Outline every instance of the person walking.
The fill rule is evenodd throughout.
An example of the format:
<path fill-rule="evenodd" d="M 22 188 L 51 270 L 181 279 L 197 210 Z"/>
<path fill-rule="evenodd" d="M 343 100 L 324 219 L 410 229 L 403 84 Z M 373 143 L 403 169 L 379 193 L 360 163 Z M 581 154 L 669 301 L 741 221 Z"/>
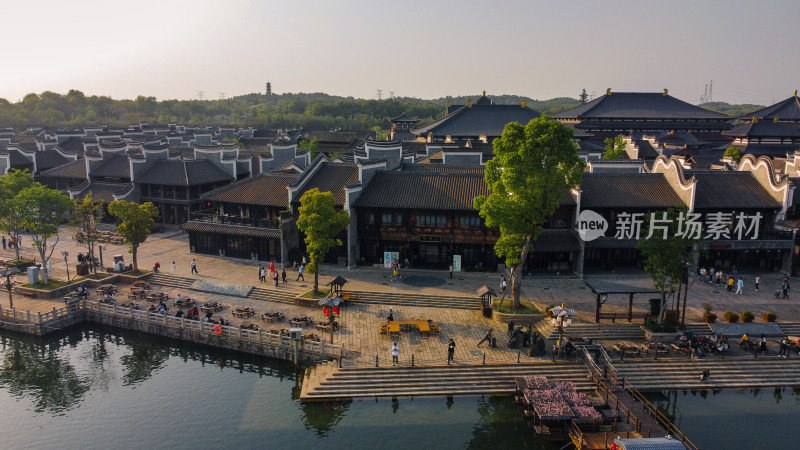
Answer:
<path fill-rule="evenodd" d="M 304 265 L 300 265 L 298 268 L 298 276 L 296 280 L 296 281 L 300 281 L 302 279 L 304 282 Z"/>
<path fill-rule="evenodd" d="M 176 273 L 176 264 L 174 260 L 171 265 L 171 274 L 174 276 Z"/>
<path fill-rule="evenodd" d="M 788 292 L 790 287 L 789 285 L 788 278 L 784 278 L 784 280 L 781 288 L 782 292 L 782 299 L 788 299 Z"/>
<path fill-rule="evenodd" d="M 273 275 L 274 287 L 278 287 L 278 275 L 277 271 L 274 271 L 272 277 Z"/>
<path fill-rule="evenodd" d="M 734 281 L 734 277 L 731 275 L 729 275 L 727 282 L 727 290 L 728 292 L 732 292 L 733 290 Z"/>
<path fill-rule="evenodd" d="M 447 348 L 448 356 L 447 363 L 449 366 L 451 362 L 453 362 L 454 357 L 455 345 L 456 345 L 452 337 L 451 339 L 450 337 Z"/>
<path fill-rule="evenodd" d="M 504 275 L 501 275 L 500 290 L 501 294 L 504 299 L 505 295 L 507 288 L 507 281 Z"/>
<path fill-rule="evenodd" d="M 756 274 L 755 281 L 755 289 L 757 293 L 759 291 L 759 287 L 761 280 L 761 279 L 759 274 Z"/>
<path fill-rule="evenodd" d="M 787 336 L 784 336 L 780 342 L 779 357 L 784 357 L 784 358 L 788 356 L 788 350 L 789 340 Z"/>
<path fill-rule="evenodd" d="M 200 275 L 199 274 L 196 267 L 196 260 L 194 259 L 192 259 L 191 266 L 191 273 Z"/>
<path fill-rule="evenodd" d="M 392 365 L 394 366 L 398 366 L 399 362 L 398 363 L 399 353 L 399 348 L 396 342 L 395 342 L 391 348 L 392 360 Z"/>
<path fill-rule="evenodd" d="M 286 276 L 286 272 L 285 268 L 282 268 L 281 276 L 282 278 L 282 284 L 287 284 Z"/>
<path fill-rule="evenodd" d="M 262 267 L 259 279 L 260 282 L 262 283 L 266 282 L 266 273 L 267 275 L 266 267 Z"/>
<path fill-rule="evenodd" d="M 258 264 L 258 269 L 257 274 L 259 281 L 261 281 L 261 277 L 262 265 L 260 264 Z"/>
<path fill-rule="evenodd" d="M 491 329 L 489 329 L 482 339 L 477 345 L 479 347 L 483 342 L 487 342 L 488 341 L 491 347 L 492 342 L 492 338 L 493 338 Z"/>
<path fill-rule="evenodd" d="M 721 277 L 722 273 L 721 270 L 719 271 L 717 271 L 715 276 L 716 280 L 716 285 L 720 285 L 721 283 Z"/>
<path fill-rule="evenodd" d="M 6 237 L 4 236 L 2 236 L 2 246 L 3 250 L 6 250 L 6 243 L 7 245 Z"/>
<path fill-rule="evenodd" d="M 8 248 L 10 249 L 14 247 L 14 241 L 13 237 L 9 237 L 8 242 Z"/>
<path fill-rule="evenodd" d="M 452 262 L 449 266 L 449 278 L 452 279 L 453 279 L 453 266 Z"/>
<path fill-rule="evenodd" d="M 738 281 L 736 285 L 737 286 L 736 290 L 735 295 L 741 295 L 743 290 L 743 284 L 744 286 L 743 278 L 740 276 Z"/>

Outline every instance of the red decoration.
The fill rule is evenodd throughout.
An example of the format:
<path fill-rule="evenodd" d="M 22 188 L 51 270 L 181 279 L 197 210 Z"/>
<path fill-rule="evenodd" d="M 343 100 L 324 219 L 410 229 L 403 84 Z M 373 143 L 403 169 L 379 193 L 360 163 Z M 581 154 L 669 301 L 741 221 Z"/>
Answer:
<path fill-rule="evenodd" d="M 333 308 L 333 312 L 337 315 L 339 315 L 340 314 L 340 310 L 336 307 L 334 306 Z"/>

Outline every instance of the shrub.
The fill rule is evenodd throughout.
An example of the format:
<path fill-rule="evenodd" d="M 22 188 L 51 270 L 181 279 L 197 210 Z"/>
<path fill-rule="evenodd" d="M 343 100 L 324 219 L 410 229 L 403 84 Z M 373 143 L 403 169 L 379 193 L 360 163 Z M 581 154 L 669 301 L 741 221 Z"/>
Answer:
<path fill-rule="evenodd" d="M 650 331 L 654 333 L 669 333 L 676 332 L 676 327 L 672 324 L 666 321 L 660 324 L 655 320 L 651 319 L 647 319 L 643 326 Z"/>
<path fill-rule="evenodd" d="M 712 306 L 710 302 L 706 302 L 703 306 L 703 311 L 705 312 L 709 312 L 709 314 L 712 310 Z"/>
<path fill-rule="evenodd" d="M 704 322 L 709 324 L 711 323 L 715 323 L 717 319 L 717 315 L 709 311 L 703 313 L 703 320 Z"/>
<path fill-rule="evenodd" d="M 652 298 L 654 299 L 649 299 L 650 313 L 650 315 L 654 316 L 658 316 L 660 314 L 661 310 L 661 299 L 659 298 Z"/>
<path fill-rule="evenodd" d="M 775 322 L 777 318 L 776 314 L 771 312 L 764 312 L 762 316 L 764 321 L 767 322 Z"/>
<path fill-rule="evenodd" d="M 752 323 L 755 317 L 755 315 L 751 312 L 752 311 L 746 310 L 742 312 L 741 316 L 742 322 L 747 323 Z"/>
<path fill-rule="evenodd" d="M 730 323 L 734 323 L 738 322 L 739 318 L 739 315 L 729 310 L 725 312 L 724 316 L 727 322 Z"/>

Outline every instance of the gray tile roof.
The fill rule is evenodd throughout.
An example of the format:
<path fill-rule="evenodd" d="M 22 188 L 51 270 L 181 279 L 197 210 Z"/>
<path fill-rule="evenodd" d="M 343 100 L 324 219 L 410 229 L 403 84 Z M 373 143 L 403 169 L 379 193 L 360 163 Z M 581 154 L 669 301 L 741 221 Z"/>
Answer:
<path fill-rule="evenodd" d="M 756 179 L 751 172 L 727 171 L 713 171 L 715 172 L 693 173 L 694 177 L 697 181 L 695 196 L 695 210 L 701 209 L 706 210 L 729 210 L 762 208 L 777 209 L 781 207 L 781 203 L 771 197 Z"/>
<path fill-rule="evenodd" d="M 87 179 L 86 170 L 86 162 L 82 159 L 77 160 L 68 162 L 59 166 L 42 172 L 40 175 L 44 177 L 61 178 Z"/>
<path fill-rule="evenodd" d="M 408 172 L 389 172 L 381 171 L 374 175 L 355 203 L 356 207 L 375 207 L 391 209 L 407 209 L 460 211 L 473 210 L 473 197 L 491 194 L 485 183 L 483 174 L 469 173 L 451 173 L 414 171 Z"/>
<path fill-rule="evenodd" d="M 185 230 L 191 232 L 214 233 L 236 236 L 267 238 L 280 239 L 281 230 L 274 229 L 252 227 L 224 224 L 220 224 L 203 222 L 189 221 L 182 226 Z"/>
<path fill-rule="evenodd" d="M 765 108 L 740 116 L 740 119 L 749 120 L 755 117 L 761 119 L 772 119 L 777 116 L 779 120 L 796 121 L 800 121 L 800 99 L 795 95 Z"/>
<path fill-rule="evenodd" d="M 90 172 L 91 176 L 122 178 L 130 179 L 130 166 L 128 156 L 121 154 L 115 154 L 106 160 L 99 166 Z"/>
<path fill-rule="evenodd" d="M 345 204 L 345 195 L 344 188 L 347 184 L 359 181 L 359 170 L 357 165 L 346 163 L 323 163 L 310 179 L 306 181 L 303 187 L 295 196 L 295 202 L 299 202 L 300 199 L 305 192 L 311 189 L 316 188 L 323 192 L 331 191 L 337 204 L 341 206 Z"/>
<path fill-rule="evenodd" d="M 431 124 L 413 131 L 416 135 L 425 136 L 432 132 L 436 136 L 474 136 L 485 135 L 489 137 L 499 137 L 507 123 L 516 122 L 525 125 L 531 120 L 540 116 L 539 112 L 529 108 L 518 105 L 500 105 L 477 102 L 470 107 L 463 107 Z"/>
<path fill-rule="evenodd" d="M 695 106 L 671 96 L 661 93 L 613 92 L 609 95 L 604 95 L 592 101 L 574 108 L 554 114 L 555 118 L 578 118 L 582 119 L 601 118 L 629 118 L 688 119 L 730 119 L 729 116 Z"/>
<path fill-rule="evenodd" d="M 264 173 L 252 178 L 249 178 L 215 190 L 205 195 L 204 199 L 211 201 L 244 204 L 283 207 L 288 206 L 288 198 L 287 185 L 297 179 L 297 175 L 268 173 Z"/>
<path fill-rule="evenodd" d="M 44 151 L 38 151 L 34 154 L 37 162 L 37 170 L 44 171 L 64 164 L 72 160 L 63 156 L 55 150 L 48 150 Z"/>
<path fill-rule="evenodd" d="M 159 160 L 149 169 L 136 178 L 136 183 L 159 184 L 177 186 L 193 186 L 233 180 L 232 176 L 218 167 L 208 160 L 204 159 L 190 160 Z"/>
<path fill-rule="evenodd" d="M 771 121 L 760 121 L 744 123 L 722 133 L 723 136 L 736 137 L 746 137 L 750 138 L 757 137 L 778 137 L 795 138 L 800 137 L 800 132 L 795 125 L 781 122 L 776 123 Z"/>
<path fill-rule="evenodd" d="M 638 209 L 659 208 L 668 208 L 677 204 L 682 204 L 680 199 L 667 181 L 663 174 L 641 173 L 584 173 L 583 178 L 581 204 L 581 209 L 604 208 L 634 208 Z"/>

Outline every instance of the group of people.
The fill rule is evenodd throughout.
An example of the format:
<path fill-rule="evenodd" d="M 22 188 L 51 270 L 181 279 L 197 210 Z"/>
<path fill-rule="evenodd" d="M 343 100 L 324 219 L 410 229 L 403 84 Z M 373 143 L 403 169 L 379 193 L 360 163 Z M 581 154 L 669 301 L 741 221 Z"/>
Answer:
<path fill-rule="evenodd" d="M 713 267 L 706 268 L 701 266 L 698 270 L 698 280 L 705 283 L 720 285 L 725 285 L 728 292 L 734 292 L 735 296 L 743 294 L 744 282 L 743 277 L 739 276 L 737 281 L 732 273 L 726 273 L 724 269 L 717 269 Z M 775 293 L 774 298 L 788 299 L 788 293 L 790 289 L 790 284 L 788 275 L 784 275 L 780 288 Z M 755 291 L 758 292 L 761 284 L 761 278 L 759 274 L 756 274 L 754 280 Z"/>
<path fill-rule="evenodd" d="M 78 299 L 88 299 L 89 295 L 89 289 L 83 286 L 78 286 L 76 290 L 77 294 Z"/>
<path fill-rule="evenodd" d="M 766 354 L 767 348 L 767 343 L 765 335 L 762 333 L 760 337 L 756 342 L 757 351 L 763 354 Z M 750 345 L 750 338 L 749 333 L 745 333 L 740 340 L 740 348 L 748 348 Z"/>
<path fill-rule="evenodd" d="M 399 269 L 400 271 L 400 266 L 399 262 L 396 262 L 392 264 L 392 282 L 399 282 L 400 280 L 400 274 Z"/>
<path fill-rule="evenodd" d="M 279 275 L 274 262 L 271 262 L 269 266 L 269 277 L 273 282 L 274 286 L 277 287 L 278 285 Z M 259 264 L 258 269 L 259 282 L 262 283 L 267 282 L 267 267 Z M 285 268 L 282 268 L 281 275 L 282 283 L 285 284 L 287 283 L 286 277 L 286 273 Z M 298 279 L 303 275 L 301 270 L 301 274 Z"/>
<path fill-rule="evenodd" d="M 1 239 L 3 251 L 4 250 L 13 248 L 17 245 L 19 245 L 19 242 L 14 240 L 13 237 L 9 237 L 7 240 L 5 236 L 2 236 L 2 241 Z"/>

